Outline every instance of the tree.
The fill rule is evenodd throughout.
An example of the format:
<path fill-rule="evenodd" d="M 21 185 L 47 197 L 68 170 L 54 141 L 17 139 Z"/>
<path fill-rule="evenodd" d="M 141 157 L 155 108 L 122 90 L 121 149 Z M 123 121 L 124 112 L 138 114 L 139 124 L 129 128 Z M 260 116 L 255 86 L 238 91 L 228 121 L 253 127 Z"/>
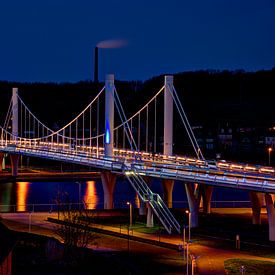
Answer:
<path fill-rule="evenodd" d="M 85 208 L 79 209 L 73 209 L 72 207 L 73 205 L 70 200 L 68 195 L 66 194 L 63 196 L 61 196 L 61 200 L 64 203 L 60 203 L 60 224 L 56 228 L 56 233 L 60 236 L 63 241 L 64 245 L 64 249 L 65 255 L 69 255 L 74 254 L 73 252 L 78 248 L 86 248 L 90 244 L 95 244 L 96 239 L 98 239 L 98 235 L 92 231 L 92 226 L 93 216 L 92 212 Z"/>

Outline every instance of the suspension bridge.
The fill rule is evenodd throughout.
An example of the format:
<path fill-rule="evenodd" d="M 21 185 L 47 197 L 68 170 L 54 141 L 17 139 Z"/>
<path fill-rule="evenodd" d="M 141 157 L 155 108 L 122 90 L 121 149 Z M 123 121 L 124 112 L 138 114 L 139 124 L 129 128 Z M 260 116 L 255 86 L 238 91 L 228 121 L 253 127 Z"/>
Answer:
<path fill-rule="evenodd" d="M 269 240 L 275 240 L 275 212 L 273 199 L 275 192 L 275 168 L 248 165 L 226 162 L 215 162 L 206 160 L 198 144 L 173 83 L 173 76 L 165 76 L 165 82 L 162 88 L 139 110 L 132 117 L 127 118 L 115 86 L 113 75 L 106 75 L 105 85 L 88 105 L 71 121 L 56 131 L 46 126 L 28 107 L 20 96 L 17 88 L 13 88 L 12 96 L 4 124 L 0 128 L 0 164 L 5 154 L 10 154 L 13 177 L 17 175 L 19 155 L 49 159 L 63 162 L 74 163 L 100 169 L 104 193 L 104 208 L 108 209 L 112 208 L 116 174 L 125 175 L 137 194 L 142 204 L 147 204 L 147 224 L 153 223 L 153 212 L 170 234 L 174 230 L 180 233 L 180 225 L 170 211 L 172 204 L 172 193 L 174 180 L 184 181 L 193 226 L 198 225 L 198 208 L 202 198 L 204 211 L 209 212 L 213 186 L 243 189 L 250 191 L 253 214 L 254 223 L 260 223 L 260 218 L 263 194 L 265 199 L 269 223 Z M 173 154 L 173 113 L 174 105 L 178 113 L 184 130 L 187 134 L 194 152 L 194 157 Z M 152 192 L 148 184 L 148 178 L 161 178 L 165 196 L 163 200 L 159 194 Z M 100 111 L 102 101 L 104 105 L 105 116 L 104 121 L 104 127 L 99 127 L 102 120 Z M 163 135 L 163 147 L 159 148 L 157 141 L 159 135 Z M 115 112 L 120 122 L 116 127 L 114 124 Z M 159 101 L 164 103 L 164 111 L 160 110 L 158 106 Z M 163 119 L 163 127 L 160 126 L 160 115 Z M 100 99 L 105 96 L 104 100 Z"/>

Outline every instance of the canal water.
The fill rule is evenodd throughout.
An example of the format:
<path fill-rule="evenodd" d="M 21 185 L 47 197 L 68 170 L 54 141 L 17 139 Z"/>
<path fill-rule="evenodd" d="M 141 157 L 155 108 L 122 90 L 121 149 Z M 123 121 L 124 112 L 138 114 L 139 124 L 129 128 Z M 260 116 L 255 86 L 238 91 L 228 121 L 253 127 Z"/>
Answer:
<path fill-rule="evenodd" d="M 89 209 L 104 209 L 104 195 L 101 180 L 98 178 L 90 181 L 76 181 L 54 182 L 14 182 L 0 183 L 0 212 L 29 211 L 47 211 L 53 208 L 57 203 L 69 203 L 77 205 L 79 202 Z M 227 188 L 214 188 L 212 199 L 212 207 L 249 207 L 249 195 L 247 191 Z M 118 179 L 114 191 L 114 208 L 126 208 L 128 200 L 132 203 L 134 207 L 139 207 L 139 201 L 138 197 L 128 181 L 122 179 Z M 173 190 L 173 207 L 180 208 L 188 207 L 184 184 L 176 181 Z M 151 189 L 163 198 L 163 192 L 160 180 L 154 180 L 151 184 Z"/>

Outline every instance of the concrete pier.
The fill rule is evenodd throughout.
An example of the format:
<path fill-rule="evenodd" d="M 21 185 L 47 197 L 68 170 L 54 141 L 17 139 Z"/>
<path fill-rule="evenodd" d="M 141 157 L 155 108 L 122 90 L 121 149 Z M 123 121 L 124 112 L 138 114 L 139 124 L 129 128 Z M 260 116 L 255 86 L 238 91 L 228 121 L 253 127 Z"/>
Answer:
<path fill-rule="evenodd" d="M 12 176 L 17 176 L 18 174 L 18 167 L 20 156 L 21 155 L 14 154 L 10 154 L 11 165 L 12 171 Z"/>
<path fill-rule="evenodd" d="M 213 190 L 213 186 L 207 185 L 201 185 L 202 189 L 203 208 L 203 212 L 209 214 L 211 213 L 211 201 Z"/>
<path fill-rule="evenodd" d="M 109 171 L 105 171 L 101 172 L 101 177 L 103 186 L 104 196 L 104 209 L 113 209 L 114 205 L 113 204 L 113 196 L 116 179 L 116 175 L 112 173 Z"/>
<path fill-rule="evenodd" d="M 173 198 L 172 196 L 174 184 L 174 180 L 169 179 L 166 179 L 162 180 L 162 185 L 164 193 L 164 201 L 169 209 L 173 207 Z"/>
<path fill-rule="evenodd" d="M 194 194 L 194 190 L 193 183 L 185 183 L 185 188 L 188 201 L 189 209 L 189 210 L 191 214 L 191 227 L 197 227 L 198 225 L 198 218 L 199 202 L 197 198 L 196 198 Z"/>
<path fill-rule="evenodd" d="M 2 172 L 4 159 L 4 153 L 1 153 L 0 151 L 0 172 Z"/>
<path fill-rule="evenodd" d="M 266 193 L 265 195 L 266 205 L 268 219 L 269 227 L 269 240 L 271 241 L 275 241 L 275 210 L 274 201 L 271 194 Z"/>
<path fill-rule="evenodd" d="M 250 191 L 249 194 L 252 205 L 252 223 L 255 224 L 261 224 L 261 209 L 263 205 L 262 204 L 262 200 L 263 194 L 258 192 L 252 191 Z"/>

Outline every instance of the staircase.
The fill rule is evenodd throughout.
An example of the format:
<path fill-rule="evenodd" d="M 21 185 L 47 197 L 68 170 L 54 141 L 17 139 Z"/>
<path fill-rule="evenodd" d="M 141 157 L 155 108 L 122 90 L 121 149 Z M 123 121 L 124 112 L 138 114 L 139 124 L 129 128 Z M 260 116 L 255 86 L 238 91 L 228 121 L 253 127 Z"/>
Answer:
<path fill-rule="evenodd" d="M 138 194 L 140 199 L 144 202 L 148 202 L 152 208 L 154 212 L 159 219 L 162 224 L 169 234 L 171 234 L 172 230 L 176 230 L 180 234 L 180 226 L 177 221 L 172 214 L 161 198 L 157 193 L 153 193 L 148 186 L 142 176 L 139 176 L 138 169 L 135 165 L 131 165 L 131 168 L 124 164 L 124 173 L 134 189 Z"/>

